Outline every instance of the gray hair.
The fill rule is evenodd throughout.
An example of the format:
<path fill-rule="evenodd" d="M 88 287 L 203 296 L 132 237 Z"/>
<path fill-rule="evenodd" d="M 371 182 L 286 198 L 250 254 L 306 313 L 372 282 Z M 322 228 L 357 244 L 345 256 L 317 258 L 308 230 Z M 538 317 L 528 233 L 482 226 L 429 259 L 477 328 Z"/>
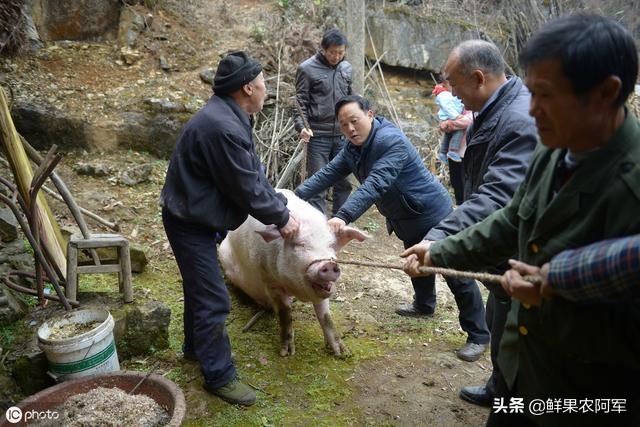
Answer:
<path fill-rule="evenodd" d="M 458 57 L 458 64 L 462 73 L 467 75 L 474 70 L 479 70 L 486 74 L 497 75 L 502 75 L 505 71 L 505 65 L 504 60 L 500 51 L 496 45 L 490 42 L 483 40 L 468 40 L 459 44 L 453 51 Z"/>

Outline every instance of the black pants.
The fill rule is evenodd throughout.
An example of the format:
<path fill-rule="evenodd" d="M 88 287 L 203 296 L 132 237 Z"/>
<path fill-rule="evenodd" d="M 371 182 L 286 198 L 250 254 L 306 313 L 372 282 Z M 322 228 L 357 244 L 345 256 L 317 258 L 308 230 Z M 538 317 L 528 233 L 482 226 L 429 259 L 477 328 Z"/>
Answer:
<path fill-rule="evenodd" d="M 459 311 L 459 320 L 461 328 L 468 334 L 467 341 L 478 344 L 487 344 L 490 340 L 490 333 L 486 323 L 484 305 L 480 291 L 475 281 L 459 279 L 445 278 L 449 287 L 453 294 Z M 426 313 L 434 313 L 436 304 L 435 275 L 411 278 L 415 294 L 414 301 L 416 308 Z M 393 227 L 394 231 L 403 241 L 405 249 L 421 241 L 431 228 L 442 220 L 442 218 L 426 218 L 421 221 L 415 220 L 410 226 L 399 222 L 394 222 Z"/>
<path fill-rule="evenodd" d="M 219 235 L 212 229 L 196 226 L 178 219 L 163 210 L 162 214 L 164 227 L 178 265 L 183 280 L 184 306 L 184 351 L 194 351 L 200 363 L 201 370 L 207 384 L 215 388 L 225 385 L 235 377 L 236 371 L 231 358 L 231 344 L 224 325 L 230 310 L 230 298 L 218 263 L 216 242 Z"/>
<path fill-rule="evenodd" d="M 449 170 L 449 175 L 452 188 L 453 188 L 455 200 L 457 205 L 463 204 L 464 198 L 464 188 L 463 177 L 462 162 L 453 162 L 448 162 Z"/>
<path fill-rule="evenodd" d="M 468 342 L 479 344 L 486 344 L 490 342 L 490 332 L 486 322 L 485 308 L 479 288 L 474 280 L 445 277 L 447 284 L 454 296 L 459 312 L 459 320 L 461 328 L 468 334 Z M 415 293 L 415 307 L 424 312 L 431 313 L 435 311 L 436 302 L 435 283 L 435 276 L 418 277 L 412 280 Z"/>
<path fill-rule="evenodd" d="M 322 136 L 311 138 L 307 148 L 307 176 L 309 177 L 326 165 L 343 148 L 343 142 L 339 136 Z M 333 204 L 331 212 L 334 216 L 348 198 L 352 188 L 350 183 L 347 178 L 337 181 L 333 187 Z M 326 214 L 328 213 L 325 199 L 328 192 L 324 191 L 307 200 L 308 202 L 317 209 Z"/>
<path fill-rule="evenodd" d="M 493 368 L 492 373 L 486 385 L 487 390 L 491 395 L 496 395 L 496 389 L 497 385 L 502 379 L 497 361 L 500 343 L 503 334 L 507 316 L 511 306 L 511 298 L 501 289 L 490 290 L 487 301 L 486 314 L 486 321 L 491 333 L 491 342 L 490 355 Z"/>

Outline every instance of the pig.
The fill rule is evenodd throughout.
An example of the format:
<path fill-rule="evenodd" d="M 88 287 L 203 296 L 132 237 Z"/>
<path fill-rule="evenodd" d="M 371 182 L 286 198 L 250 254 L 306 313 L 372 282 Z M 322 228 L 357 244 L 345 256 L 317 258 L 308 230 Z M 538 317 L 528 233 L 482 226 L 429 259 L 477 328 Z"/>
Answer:
<path fill-rule="evenodd" d="M 329 299 L 335 292 L 335 285 L 340 275 L 340 268 L 336 259 L 337 252 L 351 240 L 364 241 L 368 235 L 353 227 L 346 227 L 337 235 L 330 231 L 325 215 L 289 190 L 277 190 L 285 195 L 288 200 L 287 206 L 300 223 L 299 231 L 293 240 L 284 240 L 275 226 L 266 226 L 250 216 L 238 229 L 229 233 L 219 247 L 219 259 L 228 281 L 240 289 L 260 305 L 274 310 L 279 319 L 281 347 L 280 356 L 295 355 L 294 332 L 292 323 L 291 306 L 294 298 L 312 304 L 323 332 L 325 344 L 335 356 L 344 355 L 347 351 L 334 327 L 329 310 Z"/>

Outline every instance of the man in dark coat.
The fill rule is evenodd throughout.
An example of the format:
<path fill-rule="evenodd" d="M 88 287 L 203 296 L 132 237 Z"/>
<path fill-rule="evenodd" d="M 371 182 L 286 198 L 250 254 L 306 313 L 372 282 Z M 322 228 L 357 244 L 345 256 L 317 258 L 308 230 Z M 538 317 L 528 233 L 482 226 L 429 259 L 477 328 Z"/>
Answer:
<path fill-rule="evenodd" d="M 423 246 L 456 233 L 482 220 L 508 203 L 524 177 L 537 141 L 537 135 L 534 122 L 528 113 L 530 94 L 518 77 L 505 75 L 504 61 L 499 50 L 494 44 L 480 40 L 470 40 L 460 44 L 451 52 L 444 69 L 444 73 L 450 84 L 455 95 L 461 98 L 466 107 L 475 113 L 475 118 L 467 133 L 467 147 L 462 165 L 464 185 L 464 202 L 426 235 Z M 510 298 L 498 284 L 486 284 L 490 291 L 487 303 L 486 317 L 491 333 L 491 358 L 494 371 L 485 386 L 465 386 L 460 393 L 462 399 L 484 406 L 491 405 L 498 375 L 497 358 L 499 345 L 510 304 Z M 447 278 L 447 283 L 458 300 L 462 300 L 460 317 L 470 321 L 484 315 L 481 298 L 474 281 Z M 398 309 L 399 314 L 418 312 L 432 312 L 435 305 L 435 293 L 432 289 L 417 289 L 414 303 Z M 462 360 L 477 361 L 485 347 L 469 341 L 457 354 Z"/>
<path fill-rule="evenodd" d="M 298 66 L 296 77 L 296 99 L 301 108 L 309 127 L 305 127 L 303 119 L 296 110 L 295 119 L 295 128 L 300 133 L 300 137 L 307 145 L 307 173 L 310 177 L 337 155 L 343 144 L 334 109 L 336 102 L 344 96 L 352 94 L 352 66 L 345 58 L 347 39 L 339 29 L 333 28 L 324 33 L 321 42 L 321 50 Z M 346 176 L 333 184 L 333 204 L 331 213 L 335 214 L 350 194 L 351 184 Z M 307 201 L 321 211 L 327 213 L 326 191 L 322 191 Z"/>
<path fill-rule="evenodd" d="M 298 223 L 286 207 L 286 199 L 275 191 L 266 178 L 254 148 L 250 115 L 262 109 L 267 94 L 261 65 L 243 52 L 233 52 L 221 60 L 214 79 L 214 94 L 207 103 L 183 128 L 170 162 L 161 196 L 163 224 L 183 279 L 184 303 L 184 357 L 190 359 L 199 360 L 205 381 L 204 388 L 229 402 L 244 405 L 252 405 L 256 399 L 254 390 L 238 380 L 231 354 L 230 342 L 225 327 L 225 321 L 230 310 L 229 295 L 218 264 L 216 244 L 223 238 L 227 230 L 233 230 L 243 223 L 249 214 L 265 224 L 276 224 L 284 238 L 291 238 L 297 232 Z"/>

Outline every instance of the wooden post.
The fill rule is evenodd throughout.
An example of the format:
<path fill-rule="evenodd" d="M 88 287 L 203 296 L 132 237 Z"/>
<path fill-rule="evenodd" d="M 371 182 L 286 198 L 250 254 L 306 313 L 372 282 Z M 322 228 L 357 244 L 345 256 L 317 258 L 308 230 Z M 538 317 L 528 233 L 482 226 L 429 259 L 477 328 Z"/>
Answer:
<path fill-rule="evenodd" d="M 29 192 L 33 177 L 33 172 L 27 155 L 12 120 L 4 90 L 0 86 L 0 142 L 3 146 L 13 173 L 17 189 L 28 204 L 36 202 L 36 220 L 42 233 L 42 243 L 47 249 L 52 258 L 52 262 L 58 267 L 59 272 L 66 274 L 66 264 L 64 239 L 57 223 L 44 197 L 40 192 L 35 201 L 29 200 Z"/>

